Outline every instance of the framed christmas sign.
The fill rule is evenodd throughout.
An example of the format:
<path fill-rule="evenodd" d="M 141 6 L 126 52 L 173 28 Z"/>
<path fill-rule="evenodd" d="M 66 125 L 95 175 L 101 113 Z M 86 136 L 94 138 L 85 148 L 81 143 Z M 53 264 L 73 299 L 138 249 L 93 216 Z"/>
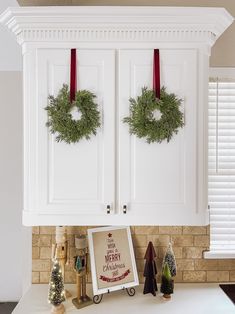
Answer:
<path fill-rule="evenodd" d="M 100 228 L 88 229 L 89 248 L 90 252 L 93 290 L 94 295 L 97 295 L 121 289 L 127 289 L 139 284 L 133 247 L 130 229 L 129 227 L 102 227 Z"/>

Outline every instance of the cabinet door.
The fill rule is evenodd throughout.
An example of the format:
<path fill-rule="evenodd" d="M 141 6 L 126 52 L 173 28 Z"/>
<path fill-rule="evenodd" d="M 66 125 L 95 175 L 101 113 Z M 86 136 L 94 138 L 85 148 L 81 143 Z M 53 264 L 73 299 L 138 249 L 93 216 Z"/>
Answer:
<path fill-rule="evenodd" d="M 29 172 L 27 196 L 29 200 L 28 210 L 48 215 L 41 223 L 63 224 L 63 218 L 55 223 L 57 215 L 65 215 L 64 224 L 82 224 L 82 217 L 77 215 L 89 215 L 106 213 L 106 207 L 109 203 L 113 207 L 114 197 L 114 173 L 115 169 L 114 160 L 114 142 L 115 74 L 114 70 L 115 64 L 115 52 L 111 50 L 77 50 L 77 79 L 78 89 L 86 89 L 92 91 L 97 97 L 97 101 L 102 118 L 102 126 L 98 131 L 96 136 L 92 136 L 90 140 L 82 140 L 75 144 L 57 143 L 54 136 L 50 134 L 48 129 L 45 125 L 47 120 L 47 113 L 44 109 L 48 102 L 48 95 L 57 95 L 64 83 L 69 84 L 70 72 L 70 49 L 38 49 L 36 59 L 36 94 L 37 110 L 32 110 L 29 116 L 30 120 L 31 138 L 29 145 L 31 145 L 31 167 L 33 171 Z M 78 217 L 75 221 L 71 221 L 71 217 Z M 26 110 L 31 111 L 30 104 Z M 49 214 L 53 215 L 50 220 Z"/>
<path fill-rule="evenodd" d="M 156 143 L 150 144 L 146 143 L 144 139 L 140 139 L 135 136 L 130 136 L 128 125 L 124 125 L 122 121 L 124 117 L 129 115 L 129 98 L 139 95 L 143 86 L 152 87 L 153 50 L 126 50 L 120 51 L 119 107 L 119 198 L 120 202 L 119 207 L 122 212 L 124 205 L 127 205 L 127 215 L 132 218 L 126 220 L 136 224 L 160 224 L 171 225 L 197 223 L 197 106 L 197 50 L 172 50 L 160 49 L 161 84 L 166 87 L 168 92 L 173 92 L 183 100 L 182 109 L 185 115 L 185 127 L 178 132 L 169 143 L 165 141 L 160 144 Z"/>

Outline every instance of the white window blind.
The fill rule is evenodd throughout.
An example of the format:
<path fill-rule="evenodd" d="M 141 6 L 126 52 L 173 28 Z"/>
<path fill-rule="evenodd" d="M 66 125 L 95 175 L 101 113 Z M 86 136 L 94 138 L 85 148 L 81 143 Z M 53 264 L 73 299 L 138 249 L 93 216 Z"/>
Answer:
<path fill-rule="evenodd" d="M 208 120 L 209 125 L 208 132 L 208 194 L 210 209 L 210 251 L 207 257 L 224 258 L 228 258 L 235 257 L 235 79 L 228 77 L 223 78 L 219 77 L 212 77 L 209 83 L 209 97 Z"/>

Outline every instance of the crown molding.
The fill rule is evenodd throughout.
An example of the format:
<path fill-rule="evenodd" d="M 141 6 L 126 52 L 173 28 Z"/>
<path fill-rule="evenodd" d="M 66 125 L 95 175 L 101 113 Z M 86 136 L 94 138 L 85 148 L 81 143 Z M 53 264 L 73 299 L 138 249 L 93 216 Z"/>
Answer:
<path fill-rule="evenodd" d="M 233 22 L 233 18 L 224 8 L 180 7 L 82 7 L 70 7 L 21 7 L 9 8 L 0 15 L 0 22 L 13 32 L 16 36 L 19 44 L 30 42 L 67 42 L 71 41 L 88 42 L 108 42 L 112 41 L 133 42 L 143 41 L 148 42 L 198 42 L 208 44 L 212 46 L 217 39 Z"/>

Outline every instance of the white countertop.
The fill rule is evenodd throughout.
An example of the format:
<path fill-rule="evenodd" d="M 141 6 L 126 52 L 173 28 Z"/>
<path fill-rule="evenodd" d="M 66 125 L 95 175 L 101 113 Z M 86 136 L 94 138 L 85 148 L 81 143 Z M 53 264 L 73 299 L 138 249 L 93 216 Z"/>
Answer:
<path fill-rule="evenodd" d="M 175 284 L 175 289 L 171 301 L 164 301 L 159 292 L 155 298 L 151 294 L 143 295 L 142 290 L 142 286 L 136 288 L 136 295 L 132 297 L 128 296 L 125 291 L 119 291 L 104 295 L 102 302 L 99 304 L 93 304 L 85 308 L 78 310 L 74 307 L 70 297 L 64 304 L 66 309 L 66 313 L 74 313 L 89 314 L 95 313 L 96 314 L 121 314 L 131 314 L 129 313 L 142 314 L 144 313 L 149 314 L 210 314 L 235 314 L 235 307 L 219 286 L 219 284 Z M 12 313 L 15 314 L 46 314 L 50 313 L 50 305 L 47 301 L 48 285 L 32 285 L 28 292 L 26 293 Z M 75 285 L 66 285 L 66 288 L 73 294 L 72 298 L 76 296 Z"/>

